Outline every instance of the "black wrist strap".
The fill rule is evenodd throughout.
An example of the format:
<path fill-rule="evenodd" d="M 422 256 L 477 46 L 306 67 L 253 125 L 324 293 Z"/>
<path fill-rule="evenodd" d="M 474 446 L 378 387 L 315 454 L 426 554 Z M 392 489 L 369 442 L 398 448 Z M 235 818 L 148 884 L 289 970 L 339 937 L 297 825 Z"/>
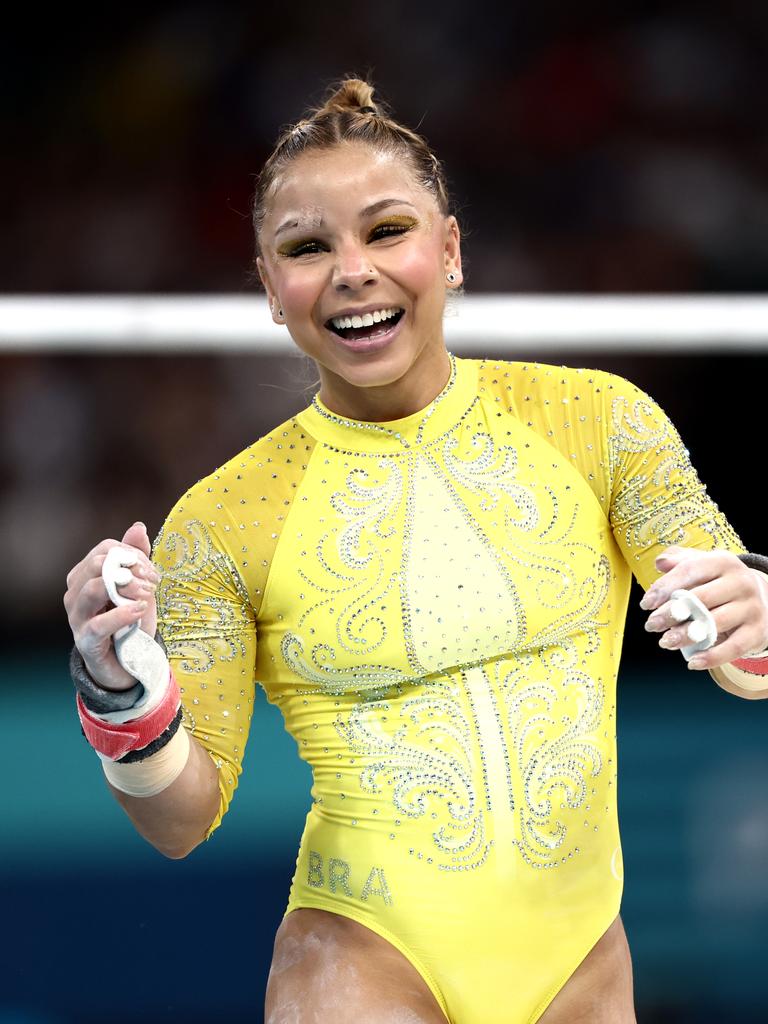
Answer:
<path fill-rule="evenodd" d="M 738 556 L 743 563 L 748 567 L 762 572 L 768 575 L 768 556 L 754 553 L 745 553 Z"/>
<path fill-rule="evenodd" d="M 130 709 L 144 696 L 144 686 L 139 682 L 126 691 L 112 691 L 104 689 L 95 682 L 87 671 L 81 654 L 77 647 L 73 647 L 69 661 L 70 674 L 76 690 L 80 694 L 87 709 L 97 714 L 102 714 Z M 167 655 L 167 650 L 158 630 L 154 638 Z"/>

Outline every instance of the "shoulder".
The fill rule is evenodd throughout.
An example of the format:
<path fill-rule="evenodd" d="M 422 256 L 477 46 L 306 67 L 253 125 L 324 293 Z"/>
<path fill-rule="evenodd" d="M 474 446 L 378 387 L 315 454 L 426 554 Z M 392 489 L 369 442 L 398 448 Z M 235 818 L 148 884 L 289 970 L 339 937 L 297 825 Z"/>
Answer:
<path fill-rule="evenodd" d="M 210 571 L 236 579 L 237 589 L 250 594 L 256 608 L 276 544 L 309 460 L 314 443 L 293 417 L 279 425 L 195 484 L 178 500 L 166 518 L 153 546 L 153 560 L 167 573 L 199 578 Z"/>
<path fill-rule="evenodd" d="M 650 400 L 646 394 L 631 382 L 618 375 L 607 371 L 534 362 L 491 360 L 475 360 L 478 376 L 478 392 L 481 398 L 502 405 L 506 410 L 522 419 L 529 418 L 534 411 L 554 413 L 558 406 L 574 406 L 573 411 L 586 416 L 610 413 L 616 400 L 623 402 L 641 399 Z"/>
<path fill-rule="evenodd" d="M 280 500 L 280 494 L 294 489 L 305 470 L 314 445 L 314 440 L 308 436 L 295 417 L 280 424 L 206 476 L 197 481 L 176 503 L 169 515 L 169 520 L 181 517 L 203 518 L 207 521 L 230 518 L 239 519 L 250 514 L 255 504 L 268 504 L 274 500 Z"/>

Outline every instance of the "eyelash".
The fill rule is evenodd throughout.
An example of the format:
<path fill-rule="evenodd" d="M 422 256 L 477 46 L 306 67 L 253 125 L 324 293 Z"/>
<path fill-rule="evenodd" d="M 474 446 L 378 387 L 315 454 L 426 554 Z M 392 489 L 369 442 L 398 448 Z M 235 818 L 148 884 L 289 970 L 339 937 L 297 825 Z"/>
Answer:
<path fill-rule="evenodd" d="M 378 224 L 371 230 L 368 241 L 376 241 L 389 236 L 395 236 L 407 233 L 415 226 L 416 222 L 408 222 L 391 221 Z M 279 254 L 290 258 L 294 258 L 306 255 L 314 255 L 321 250 L 321 243 L 313 240 L 300 242 L 290 249 Z M 377 232 L 382 232 L 376 237 Z"/>

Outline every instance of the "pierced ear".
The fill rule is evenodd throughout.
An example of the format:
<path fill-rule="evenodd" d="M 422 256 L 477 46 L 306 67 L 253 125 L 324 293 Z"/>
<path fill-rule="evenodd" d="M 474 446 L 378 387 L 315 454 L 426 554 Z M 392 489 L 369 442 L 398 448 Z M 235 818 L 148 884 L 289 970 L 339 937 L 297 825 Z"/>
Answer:
<path fill-rule="evenodd" d="M 455 216 L 450 216 L 447 220 L 446 229 L 445 252 L 445 273 L 454 275 L 456 284 L 461 285 L 463 278 L 461 260 L 461 249 L 460 230 Z"/>

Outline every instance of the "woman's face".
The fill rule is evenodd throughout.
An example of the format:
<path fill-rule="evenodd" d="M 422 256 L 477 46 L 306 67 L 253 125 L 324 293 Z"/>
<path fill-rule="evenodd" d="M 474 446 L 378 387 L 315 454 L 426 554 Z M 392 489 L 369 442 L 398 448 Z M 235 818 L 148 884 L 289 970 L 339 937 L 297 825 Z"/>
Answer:
<path fill-rule="evenodd" d="M 318 363 L 322 401 L 337 413 L 359 418 L 395 418 L 425 407 L 447 382 L 449 363 L 443 340 L 442 320 L 448 271 L 462 278 L 457 220 L 442 214 L 433 195 L 415 181 L 412 170 L 402 158 L 382 154 L 360 144 L 342 144 L 331 150 L 305 153 L 288 166 L 267 209 L 260 234 L 261 252 L 258 266 L 276 322 L 285 322 L 297 346 Z"/>

